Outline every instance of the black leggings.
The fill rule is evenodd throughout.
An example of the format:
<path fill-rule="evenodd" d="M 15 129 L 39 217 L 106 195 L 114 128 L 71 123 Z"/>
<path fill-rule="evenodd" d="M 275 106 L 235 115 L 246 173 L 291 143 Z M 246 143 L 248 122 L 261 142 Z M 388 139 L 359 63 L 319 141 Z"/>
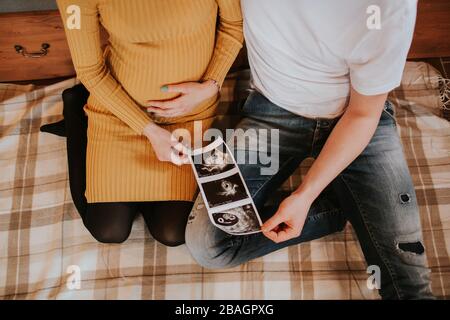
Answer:
<path fill-rule="evenodd" d="M 93 203 L 88 203 L 85 197 L 86 179 L 87 118 L 83 109 L 89 95 L 88 91 L 80 84 L 63 92 L 65 132 L 67 139 L 67 151 L 68 157 L 69 179 L 72 198 L 85 226 L 98 241 L 104 243 L 122 243 L 127 239 L 130 233 L 134 219 L 138 213 L 142 213 L 149 231 L 156 240 L 167 246 L 177 246 L 183 244 L 186 224 L 193 203 L 188 201 L 135 202 Z"/>

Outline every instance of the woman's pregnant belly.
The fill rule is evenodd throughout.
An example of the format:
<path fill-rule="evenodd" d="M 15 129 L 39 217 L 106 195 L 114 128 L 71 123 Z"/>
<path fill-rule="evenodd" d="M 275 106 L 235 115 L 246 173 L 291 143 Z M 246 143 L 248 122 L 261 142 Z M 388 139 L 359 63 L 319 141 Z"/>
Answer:
<path fill-rule="evenodd" d="M 202 77 L 208 66 L 214 50 L 215 34 L 215 25 L 210 32 L 203 32 L 177 39 L 163 41 L 159 43 L 132 43 L 122 44 L 112 42 L 106 57 L 108 66 L 112 74 L 130 96 L 141 106 L 145 106 L 147 100 L 167 100 L 176 97 L 177 93 L 164 93 L 159 89 L 165 85 L 194 81 L 199 81 Z"/>

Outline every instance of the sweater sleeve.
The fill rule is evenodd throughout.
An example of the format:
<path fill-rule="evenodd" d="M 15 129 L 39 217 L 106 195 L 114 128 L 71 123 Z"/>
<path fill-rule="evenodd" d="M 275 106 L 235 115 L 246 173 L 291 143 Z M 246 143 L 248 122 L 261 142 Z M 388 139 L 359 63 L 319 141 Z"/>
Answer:
<path fill-rule="evenodd" d="M 243 21 L 240 3 L 240 0 L 216 0 L 219 10 L 219 21 L 216 39 L 215 49 L 211 60 L 203 77 L 204 81 L 208 79 L 215 80 L 221 87 L 227 74 L 243 45 Z"/>
<path fill-rule="evenodd" d="M 94 0 L 57 0 L 58 6 L 63 22 L 69 47 L 76 72 L 79 79 L 85 86 L 91 94 L 104 104 L 113 114 L 134 130 L 137 134 L 142 134 L 144 128 L 151 120 L 144 110 L 140 108 L 113 76 L 105 63 L 101 47 L 100 32 L 100 26 L 98 8 L 98 1 Z M 79 25 L 75 24 L 79 21 Z"/>

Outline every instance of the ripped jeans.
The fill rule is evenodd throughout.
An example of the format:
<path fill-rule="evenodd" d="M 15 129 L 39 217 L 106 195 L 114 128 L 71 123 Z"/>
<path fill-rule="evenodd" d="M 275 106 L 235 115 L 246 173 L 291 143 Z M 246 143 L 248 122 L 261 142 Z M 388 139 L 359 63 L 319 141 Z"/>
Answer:
<path fill-rule="evenodd" d="M 186 229 L 186 244 L 194 259 L 205 268 L 230 268 L 289 246 L 312 240 L 343 230 L 347 221 L 351 223 L 356 233 L 368 265 L 378 266 L 381 272 L 380 294 L 383 299 L 432 299 L 429 270 L 426 265 L 419 213 L 413 183 L 404 156 L 400 139 L 397 132 L 392 105 L 387 101 L 376 132 L 361 155 L 328 186 L 312 206 L 300 236 L 283 243 L 276 244 L 259 233 L 245 236 L 232 236 L 213 226 L 210 222 L 206 212 L 193 210 Z M 237 128 L 244 129 L 279 129 L 279 144 L 278 171 L 271 175 L 261 175 L 262 164 L 238 164 L 263 221 L 271 217 L 278 208 L 266 206 L 266 200 L 298 167 L 305 158 L 318 156 L 338 119 L 309 119 L 291 113 L 275 105 L 257 92 L 252 92 L 243 107 L 243 117 Z M 245 152 L 249 156 L 258 151 L 247 147 L 241 150 L 237 146 L 234 153 Z"/>

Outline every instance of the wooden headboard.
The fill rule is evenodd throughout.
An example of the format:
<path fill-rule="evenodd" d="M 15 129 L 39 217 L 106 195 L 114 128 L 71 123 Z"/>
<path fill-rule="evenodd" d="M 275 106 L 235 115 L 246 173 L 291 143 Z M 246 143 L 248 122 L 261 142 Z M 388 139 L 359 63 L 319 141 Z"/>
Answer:
<path fill-rule="evenodd" d="M 0 40 L 0 82 L 18 81 L 44 79 L 73 76 L 74 72 L 68 47 L 65 38 L 64 30 L 57 10 L 45 11 L 22 12 L 8 13 L 0 13 L 0 29 L 2 33 Z M 414 39 L 409 58 L 450 57 L 450 0 L 419 0 L 418 16 Z M 244 49 L 234 65 L 235 69 L 247 66 L 247 59 Z M 31 55 L 35 57 L 24 57 Z"/>

